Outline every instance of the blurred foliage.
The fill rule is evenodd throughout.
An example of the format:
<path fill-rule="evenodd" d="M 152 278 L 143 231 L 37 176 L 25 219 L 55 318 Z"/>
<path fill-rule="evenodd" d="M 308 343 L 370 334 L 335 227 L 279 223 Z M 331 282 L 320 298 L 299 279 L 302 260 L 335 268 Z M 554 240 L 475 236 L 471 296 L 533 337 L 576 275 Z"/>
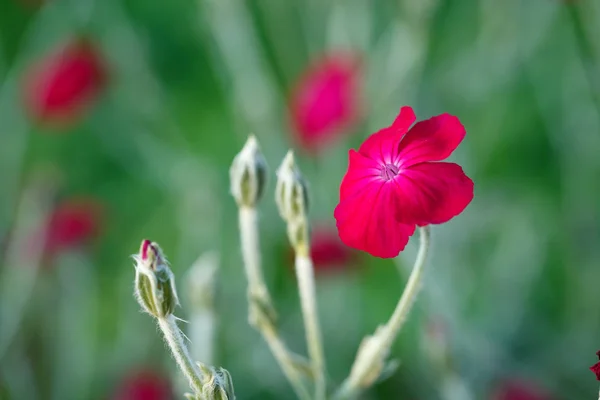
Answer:
<path fill-rule="evenodd" d="M 272 172 L 293 142 L 285 104 L 296 79 L 313 59 L 335 49 L 350 49 L 362 55 L 364 64 L 363 120 L 319 156 L 298 151 L 301 167 L 310 183 L 313 220 L 332 225 L 338 186 L 345 169 L 347 149 L 356 146 L 370 133 L 390 123 L 401 104 L 413 105 L 420 120 L 445 111 L 460 117 L 469 135 L 454 156 L 476 183 L 475 200 L 459 218 L 434 229 L 434 252 L 423 293 L 393 352 L 403 362 L 397 373 L 364 397 L 375 399 L 440 398 L 440 376 L 422 351 L 423 326 L 439 318 L 445 323 L 455 369 L 477 399 L 488 398 L 493 387 L 507 377 L 518 377 L 545 387 L 561 399 L 594 398 L 598 388 L 588 369 L 600 344 L 599 292 L 600 228 L 600 3 L 595 0 L 511 0 L 291 1 L 177 0 L 166 3 L 131 0 L 49 0 L 36 6 L 35 1 L 0 0 L 0 116 L 2 136 L 0 151 L 0 238 L 5 243 L 0 278 L 0 382 L 15 399 L 107 399 L 127 372 L 141 367 L 176 371 L 150 318 L 140 313 L 132 295 L 133 268 L 129 257 L 146 236 L 162 244 L 180 281 L 195 259 L 206 251 L 219 250 L 222 262 L 216 363 L 231 371 L 239 399 L 289 399 L 290 389 L 258 334 L 248 326 L 235 203 L 228 193 L 228 166 L 250 132 L 257 134 Z M 344 379 L 361 338 L 390 316 L 416 252 L 411 247 L 396 262 L 361 256 L 359 268 L 320 279 L 318 294 L 330 377 L 337 383 Z M 23 111 L 20 87 L 28 66 L 83 29 L 97 41 L 111 68 L 110 85 L 81 122 L 59 133 L 33 123 Z M 56 201 L 82 196 L 95 199 L 106 207 L 102 233 L 92 245 L 75 248 L 36 266 L 26 265 L 16 229 L 31 227 L 30 214 L 18 217 L 27 191 L 40 173 L 56 176 Z M 305 349 L 294 277 L 287 266 L 285 228 L 276 213 L 271 195 L 261 205 L 261 240 L 267 278 L 282 317 L 282 331 L 293 349 Z M 182 319 L 190 312 L 183 298 Z"/>

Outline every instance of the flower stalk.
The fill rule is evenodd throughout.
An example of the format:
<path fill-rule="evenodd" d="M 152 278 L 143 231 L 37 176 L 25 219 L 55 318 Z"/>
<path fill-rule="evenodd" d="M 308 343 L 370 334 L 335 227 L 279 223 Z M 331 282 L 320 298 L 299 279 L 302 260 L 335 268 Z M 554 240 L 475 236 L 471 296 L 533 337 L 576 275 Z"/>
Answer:
<path fill-rule="evenodd" d="M 325 365 L 321 331 L 318 317 L 314 273 L 314 268 L 310 254 L 309 227 L 307 219 L 308 197 L 305 183 L 295 164 L 293 153 L 289 151 L 277 172 L 278 178 L 276 190 L 276 200 L 281 216 L 287 224 L 287 228 L 289 240 L 295 251 L 295 266 L 299 289 L 300 299 L 308 349 L 315 381 L 315 399 L 320 400 L 325 399 L 326 392 Z"/>
<path fill-rule="evenodd" d="M 174 276 L 163 253 L 158 245 L 148 240 L 144 240 L 138 255 L 134 256 L 136 263 L 135 296 L 143 310 L 155 318 L 178 366 L 188 381 L 193 393 L 186 395 L 188 399 L 197 400 L 234 400 L 235 396 L 230 375 L 226 370 L 207 366 L 193 360 L 185 343 L 183 334 L 177 325 L 177 318 L 173 314 L 174 308 L 179 305 Z"/>
<path fill-rule="evenodd" d="M 231 192 L 238 205 L 239 227 L 244 268 L 248 283 L 249 322 L 262 336 L 290 384 L 298 397 L 303 400 L 311 400 L 310 395 L 305 383 L 303 373 L 306 369 L 304 359 L 290 352 L 279 334 L 276 324 L 277 316 L 265 281 L 262 269 L 258 225 L 258 215 L 256 206 L 262 195 L 266 181 L 266 164 L 254 136 L 250 136 L 240 153 L 234 158 L 230 171 Z"/>
<path fill-rule="evenodd" d="M 386 368 L 385 363 L 392 345 L 404 323 L 412 307 L 421 286 L 425 264 L 430 245 L 430 228 L 426 226 L 420 228 L 420 245 L 416 260 L 410 276 L 403 293 L 394 311 L 387 324 L 379 327 L 374 334 L 365 338 L 360 346 L 349 376 L 343 383 L 333 398 L 338 400 L 355 398 L 362 391 L 371 386 L 382 374 Z"/>

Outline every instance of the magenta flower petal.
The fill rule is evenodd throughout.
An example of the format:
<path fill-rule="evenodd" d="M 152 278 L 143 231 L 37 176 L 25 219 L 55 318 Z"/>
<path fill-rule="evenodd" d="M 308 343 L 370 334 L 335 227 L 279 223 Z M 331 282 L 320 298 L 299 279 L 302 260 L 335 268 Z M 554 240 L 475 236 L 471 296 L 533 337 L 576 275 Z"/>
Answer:
<path fill-rule="evenodd" d="M 454 151 L 464 138 L 466 133 L 465 129 L 457 117 L 447 114 L 443 114 L 431 118 L 427 120 L 419 122 L 412 127 L 399 144 L 397 151 L 401 160 L 401 165 L 405 168 L 423 162 L 444 160 Z"/>
<path fill-rule="evenodd" d="M 414 233 L 415 225 L 408 225 L 397 222 L 394 217 L 395 204 L 394 199 L 395 193 L 392 185 L 384 182 L 372 182 L 353 195 L 340 202 L 334 212 L 336 223 L 341 240 L 347 245 L 366 252 L 374 256 L 384 258 L 391 258 L 396 256 L 405 248 L 410 236 Z"/>
<path fill-rule="evenodd" d="M 411 107 L 405 106 L 400 109 L 399 114 L 391 126 L 380 130 L 366 139 L 359 149 L 360 153 L 370 158 L 382 160 L 387 163 L 391 163 L 397 156 L 397 149 L 398 143 L 407 132 L 416 119 L 415 113 Z"/>
<path fill-rule="evenodd" d="M 472 180 L 465 175 L 461 167 L 457 164 L 440 162 L 442 163 L 423 163 L 412 166 L 403 171 L 395 182 L 397 190 L 396 195 L 402 204 L 396 217 L 399 221 L 406 223 L 415 223 L 421 226 L 432 224 L 440 224 L 446 222 L 463 211 L 473 198 L 474 185 Z"/>
<path fill-rule="evenodd" d="M 349 150 L 349 168 L 340 185 L 340 196 L 343 198 L 356 193 L 358 191 L 364 190 L 366 186 L 377 180 L 380 173 L 380 168 L 377 163 L 377 162 L 353 150 Z"/>

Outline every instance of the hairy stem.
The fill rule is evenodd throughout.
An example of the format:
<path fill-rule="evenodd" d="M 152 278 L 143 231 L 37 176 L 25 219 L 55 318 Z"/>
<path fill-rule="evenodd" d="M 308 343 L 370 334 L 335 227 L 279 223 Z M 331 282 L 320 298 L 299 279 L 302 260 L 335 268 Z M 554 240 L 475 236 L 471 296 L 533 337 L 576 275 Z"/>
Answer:
<path fill-rule="evenodd" d="M 429 226 L 420 227 L 420 245 L 416 260 L 410 276 L 403 293 L 392 315 L 386 325 L 378 329 L 374 335 L 365 339 L 364 346 L 359 351 L 352 367 L 350 375 L 344 382 L 333 399 L 350 399 L 355 397 L 372 383 L 373 372 L 380 372 L 383 364 L 389 353 L 390 349 L 410 311 L 421 286 L 424 268 L 430 242 L 430 233 Z"/>
<path fill-rule="evenodd" d="M 278 335 L 277 331 L 273 325 L 265 323 L 266 324 L 260 324 L 257 328 L 260 332 L 267 343 L 272 353 L 286 377 L 292 386 L 299 399 L 304 400 L 311 400 L 311 396 L 302 381 L 302 378 L 296 368 L 288 350 L 282 339 Z"/>
<path fill-rule="evenodd" d="M 317 311 L 316 296 L 313 265 L 307 246 L 299 246 L 296 250 L 296 260 L 295 264 L 300 296 L 301 305 L 306 335 L 308 351 L 311 359 L 313 371 L 315 378 L 315 396 L 316 400 L 324 400 L 326 391 L 325 368 L 321 333 Z"/>
<path fill-rule="evenodd" d="M 258 226 L 257 213 L 254 207 L 241 206 L 239 210 L 239 224 L 244 265 L 248 281 L 248 292 L 251 323 L 263 337 L 283 372 L 299 398 L 303 400 L 310 400 L 311 398 L 299 372 L 295 366 L 291 355 L 284 342 L 279 335 L 273 321 L 274 313 L 267 287 L 264 281 L 261 265 Z"/>
<path fill-rule="evenodd" d="M 240 206 L 239 211 L 239 225 L 241 236 L 241 243 L 246 275 L 248 280 L 249 294 L 262 298 L 266 296 L 265 300 L 269 301 L 268 293 L 262 272 L 258 230 L 257 210 L 254 207 Z"/>
<path fill-rule="evenodd" d="M 162 331 L 166 341 L 180 369 L 188 380 L 191 387 L 196 395 L 200 395 L 202 388 L 203 375 L 197 365 L 193 360 L 184 342 L 183 335 L 177 325 L 175 317 L 172 315 L 168 315 L 167 317 L 157 318 L 159 326 Z"/>

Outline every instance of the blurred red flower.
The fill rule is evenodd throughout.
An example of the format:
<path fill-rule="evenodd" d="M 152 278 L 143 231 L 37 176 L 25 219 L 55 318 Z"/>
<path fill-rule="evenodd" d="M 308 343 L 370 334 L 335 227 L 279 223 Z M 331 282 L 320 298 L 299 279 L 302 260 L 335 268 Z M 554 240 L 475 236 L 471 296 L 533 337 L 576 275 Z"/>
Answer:
<path fill-rule="evenodd" d="M 318 226 L 311 232 L 311 257 L 313 261 L 314 267 L 316 273 L 324 273 L 340 271 L 348 268 L 353 258 L 352 250 L 341 241 L 335 231 L 327 227 Z"/>
<path fill-rule="evenodd" d="M 111 400 L 173 400 L 174 396 L 172 390 L 170 381 L 163 375 L 151 370 L 143 370 L 141 371 L 136 371 L 125 377 L 117 389 Z"/>
<path fill-rule="evenodd" d="M 495 391 L 492 396 L 492 400 L 551 400 L 552 398 L 549 393 L 544 391 L 532 382 L 512 379 L 502 382 Z"/>
<path fill-rule="evenodd" d="M 312 152 L 318 151 L 331 142 L 341 133 L 357 120 L 360 97 L 359 92 L 360 67 L 358 57 L 350 53 L 331 53 L 317 60 L 303 73 L 293 89 L 289 106 L 292 127 L 296 135 L 296 140 L 301 147 L 307 151 Z"/>
<path fill-rule="evenodd" d="M 54 210 L 50 216 L 45 233 L 45 249 L 47 254 L 52 255 L 60 251 L 80 245 L 88 241 L 98 235 L 100 231 L 103 207 L 99 202 L 93 199 L 81 198 L 67 200 L 59 204 Z"/>
<path fill-rule="evenodd" d="M 340 201 L 334 212 L 340 237 L 345 244 L 381 258 L 396 257 L 405 247 L 416 226 L 444 223 L 462 212 L 472 200 L 474 184 L 457 164 L 437 161 L 444 160 L 454 151 L 463 139 L 466 133 L 458 118 L 447 114 L 443 114 L 418 123 L 411 127 L 416 118 L 411 107 L 403 107 L 392 125 L 373 134 L 361 145 L 358 151 L 349 150 L 349 165 L 340 187 Z"/>
<path fill-rule="evenodd" d="M 34 64 L 25 76 L 24 87 L 24 104 L 31 117 L 42 124 L 60 127 L 64 127 L 76 122 L 84 113 L 105 86 L 107 78 L 107 69 L 102 56 L 94 44 L 89 39 L 75 39 L 65 45 Z"/>
<path fill-rule="evenodd" d="M 346 246 L 339 238 L 335 230 L 325 225 L 317 225 L 311 231 L 311 256 L 314 266 L 315 274 L 319 275 L 331 273 L 341 272 L 347 269 L 353 262 L 355 257 L 352 249 Z M 294 251 L 290 248 L 289 253 L 290 266 L 294 264 Z"/>
<path fill-rule="evenodd" d="M 600 381 L 600 362 L 597 362 L 597 363 L 590 367 L 590 370 L 596 375 L 596 379 Z M 596 352 L 596 354 L 600 360 L 600 350 Z"/>

